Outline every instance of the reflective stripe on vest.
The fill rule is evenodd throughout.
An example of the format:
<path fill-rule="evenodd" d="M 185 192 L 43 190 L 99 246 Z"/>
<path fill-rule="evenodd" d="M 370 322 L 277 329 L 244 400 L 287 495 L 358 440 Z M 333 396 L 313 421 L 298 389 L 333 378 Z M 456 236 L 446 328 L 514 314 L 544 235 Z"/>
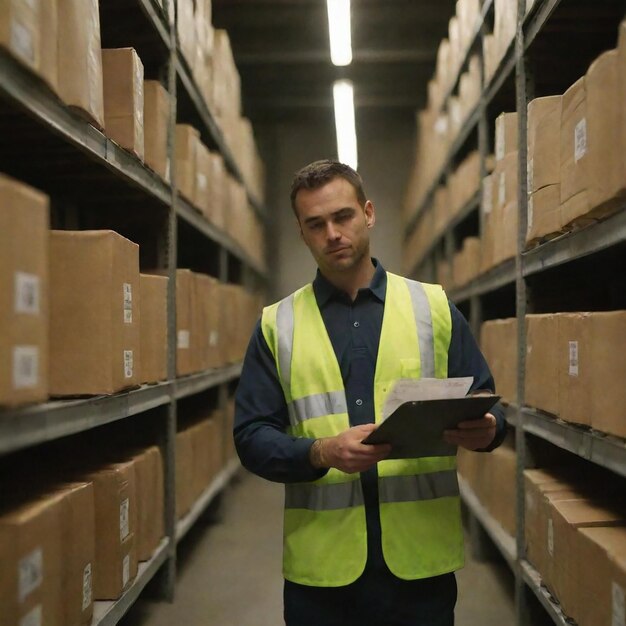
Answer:
<path fill-rule="evenodd" d="M 433 576 L 458 569 L 464 561 L 458 490 L 454 457 L 433 457 L 425 459 L 390 460 L 378 463 L 380 515 L 384 558 L 392 572 L 400 578 L 411 579 Z M 319 438 L 337 435 L 349 428 L 348 410 L 341 372 L 311 285 L 307 285 L 284 300 L 263 310 L 262 331 L 275 359 L 289 412 L 289 434 L 298 437 Z M 351 583 L 362 573 L 367 557 L 365 514 L 361 481 L 334 468 L 315 482 L 286 484 L 284 535 L 284 576 L 293 582 L 318 586 L 338 586 Z M 380 423 L 385 399 L 395 382 L 404 378 L 447 377 L 447 356 L 451 334 L 451 320 L 447 298 L 439 286 L 419 283 L 387 273 L 387 291 L 374 384 L 375 422 Z"/>

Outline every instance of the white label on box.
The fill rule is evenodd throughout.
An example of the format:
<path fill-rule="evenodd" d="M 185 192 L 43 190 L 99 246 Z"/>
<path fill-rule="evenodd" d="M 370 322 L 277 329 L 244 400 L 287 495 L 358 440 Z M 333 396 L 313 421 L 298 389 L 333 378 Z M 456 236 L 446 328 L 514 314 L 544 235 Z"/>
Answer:
<path fill-rule="evenodd" d="M 120 504 L 120 541 L 122 541 L 128 536 L 130 532 L 129 525 L 129 498 L 125 498 Z"/>
<path fill-rule="evenodd" d="M 209 340 L 209 346 L 214 347 L 218 345 L 219 337 L 219 332 L 215 330 L 210 331 Z"/>
<path fill-rule="evenodd" d="M 528 160 L 527 167 L 527 184 L 528 190 L 527 188 L 528 193 L 532 192 L 533 188 L 534 166 L 534 159 L 532 158 Z"/>
<path fill-rule="evenodd" d="M 124 374 L 125 378 L 132 378 L 133 374 L 133 350 L 124 350 Z"/>
<path fill-rule="evenodd" d="M 496 145 L 496 160 L 499 161 L 503 159 L 505 155 L 504 152 L 505 148 L 504 143 L 504 117 L 498 117 L 496 121 L 495 141 Z"/>
<path fill-rule="evenodd" d="M 493 196 L 493 178 L 490 176 L 483 179 L 482 207 L 484 215 L 488 215 L 492 212 Z"/>
<path fill-rule="evenodd" d="M 40 586 L 43 580 L 43 552 L 41 548 L 37 548 L 19 561 L 18 568 L 19 579 L 18 588 L 18 599 L 20 603 L 24 602 L 28 595 Z"/>
<path fill-rule="evenodd" d="M 32 34 L 30 30 L 16 19 L 14 18 L 11 24 L 11 49 L 31 65 L 35 63 L 35 53 Z"/>
<path fill-rule="evenodd" d="M 578 341 L 569 341 L 569 375 L 578 377 L 579 373 L 579 364 Z"/>
<path fill-rule="evenodd" d="M 39 277 L 35 275 L 23 272 L 16 272 L 14 284 L 15 288 L 15 313 L 38 315 L 40 311 L 40 284 Z"/>
<path fill-rule="evenodd" d="M 534 200 L 533 196 L 530 196 L 528 202 L 528 209 L 527 232 L 528 235 L 531 232 L 533 224 L 534 206 Z"/>
<path fill-rule="evenodd" d="M 440 115 L 437 119 L 435 123 L 435 130 L 437 134 L 442 135 L 447 132 L 448 122 L 447 117 Z"/>
<path fill-rule="evenodd" d="M 177 338 L 177 345 L 178 349 L 188 349 L 190 346 L 190 332 L 187 330 L 179 330 Z"/>
<path fill-rule="evenodd" d="M 577 162 L 586 155 L 587 145 L 587 139 L 586 118 L 584 118 L 579 121 L 574 130 L 574 154 L 575 162 Z"/>
<path fill-rule="evenodd" d="M 502 172 L 499 179 L 498 200 L 500 206 L 503 206 L 505 204 L 506 196 L 506 173 Z"/>
<path fill-rule="evenodd" d="M 130 577 L 130 556 L 126 555 L 123 560 L 123 568 L 122 575 L 123 587 L 126 587 L 129 581 Z"/>
<path fill-rule="evenodd" d="M 554 554 L 554 530 L 553 523 L 552 519 L 548 519 L 548 531 L 547 535 L 548 547 L 548 552 L 552 558 Z"/>
<path fill-rule="evenodd" d="M 626 626 L 626 602 L 624 589 L 619 585 L 613 581 L 612 584 L 612 622 L 611 626 Z"/>
<path fill-rule="evenodd" d="M 131 324 L 133 320 L 132 313 L 132 286 L 128 283 L 124 283 L 123 286 L 124 317 L 124 323 Z"/>
<path fill-rule="evenodd" d="M 35 346 L 15 346 L 13 349 L 13 387 L 15 390 L 32 388 L 37 386 L 39 381 L 38 373 L 39 369 L 39 349 Z"/>
<path fill-rule="evenodd" d="M 207 187 L 207 178 L 204 174 L 198 173 L 197 176 L 197 186 L 202 192 L 206 191 Z"/>
<path fill-rule="evenodd" d="M 92 566 L 89 562 L 85 567 L 83 572 L 82 601 L 82 610 L 84 611 L 88 609 L 92 602 Z"/>
<path fill-rule="evenodd" d="M 41 626 L 42 622 L 42 609 L 41 605 L 37 605 L 23 617 L 20 621 L 19 626 Z"/>

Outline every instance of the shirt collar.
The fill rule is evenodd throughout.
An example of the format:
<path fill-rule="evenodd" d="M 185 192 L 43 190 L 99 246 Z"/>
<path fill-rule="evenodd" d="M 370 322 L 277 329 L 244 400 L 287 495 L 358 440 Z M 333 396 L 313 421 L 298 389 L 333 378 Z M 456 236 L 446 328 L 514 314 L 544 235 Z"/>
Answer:
<path fill-rule="evenodd" d="M 322 275 L 318 268 L 316 276 L 313 282 L 313 287 L 317 303 L 320 308 L 327 304 L 330 299 L 336 297 L 343 295 L 345 298 L 345 293 L 336 287 Z M 376 269 L 368 288 L 375 297 L 384 304 L 385 301 L 387 278 L 386 271 L 380 262 L 376 259 L 372 258 L 372 263 Z"/>

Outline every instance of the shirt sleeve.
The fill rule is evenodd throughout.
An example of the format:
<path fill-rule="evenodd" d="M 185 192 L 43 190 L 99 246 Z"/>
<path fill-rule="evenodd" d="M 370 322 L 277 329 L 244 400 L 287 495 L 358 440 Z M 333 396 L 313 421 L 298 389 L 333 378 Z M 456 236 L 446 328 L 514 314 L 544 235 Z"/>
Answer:
<path fill-rule="evenodd" d="M 470 390 L 487 390 L 496 393 L 495 382 L 485 359 L 477 343 L 465 318 L 454 304 L 449 302 L 452 322 L 451 340 L 448 355 L 448 374 L 449 378 L 471 376 L 473 380 Z M 496 418 L 496 434 L 492 443 L 486 448 L 477 451 L 487 452 L 497 448 L 503 441 L 507 432 L 507 426 L 502 405 L 498 402 L 490 411 Z"/>
<path fill-rule="evenodd" d="M 285 483 L 311 481 L 321 478 L 327 471 L 314 468 L 309 461 L 309 451 L 314 439 L 293 437 L 286 432 L 289 422 L 287 407 L 274 359 L 263 335 L 259 321 L 249 342 L 235 399 L 234 439 L 237 452 L 244 467 L 253 473 L 271 481 Z"/>

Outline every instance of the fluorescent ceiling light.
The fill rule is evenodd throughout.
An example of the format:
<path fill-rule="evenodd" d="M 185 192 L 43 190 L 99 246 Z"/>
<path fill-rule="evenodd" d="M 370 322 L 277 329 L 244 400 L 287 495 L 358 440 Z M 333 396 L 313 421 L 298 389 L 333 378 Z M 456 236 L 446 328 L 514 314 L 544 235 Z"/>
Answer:
<path fill-rule="evenodd" d="M 356 170 L 358 162 L 357 155 L 357 142 L 355 122 L 353 87 L 352 82 L 348 80 L 339 80 L 334 83 L 333 88 L 334 107 L 337 143 L 338 157 L 339 161 L 348 165 Z"/>
<path fill-rule="evenodd" d="M 332 63 L 337 66 L 345 66 L 350 64 L 352 60 L 350 9 L 350 0 L 327 0 L 327 6 L 329 26 L 330 51 Z"/>

